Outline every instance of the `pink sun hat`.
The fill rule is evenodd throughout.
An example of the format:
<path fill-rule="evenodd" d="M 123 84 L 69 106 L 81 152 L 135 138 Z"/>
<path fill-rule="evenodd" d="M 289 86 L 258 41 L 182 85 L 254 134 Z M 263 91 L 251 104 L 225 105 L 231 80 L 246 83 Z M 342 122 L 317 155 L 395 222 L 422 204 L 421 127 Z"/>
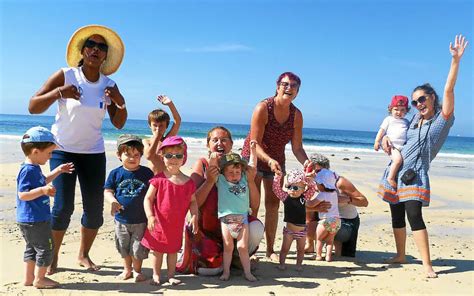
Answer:
<path fill-rule="evenodd" d="M 161 145 L 159 149 L 160 152 L 163 148 L 173 146 L 181 146 L 184 148 L 183 155 L 184 153 L 183 162 L 183 166 L 186 162 L 187 158 L 187 146 L 184 140 L 179 136 L 173 136 L 165 138 L 161 144 Z"/>

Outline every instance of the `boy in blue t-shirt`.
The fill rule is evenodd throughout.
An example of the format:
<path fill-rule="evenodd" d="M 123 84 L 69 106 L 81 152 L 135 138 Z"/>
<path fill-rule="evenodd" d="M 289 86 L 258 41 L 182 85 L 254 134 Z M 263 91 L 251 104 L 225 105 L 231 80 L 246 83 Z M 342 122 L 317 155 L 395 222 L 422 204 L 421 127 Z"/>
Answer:
<path fill-rule="evenodd" d="M 142 261 L 148 257 L 149 250 L 142 246 L 140 242 L 143 236 L 147 223 L 146 215 L 144 211 L 144 198 L 149 185 L 149 181 L 154 175 L 152 171 L 148 168 L 140 165 L 140 161 L 143 154 L 144 146 L 141 139 L 135 135 L 126 134 L 118 136 L 117 145 L 117 155 L 122 162 L 122 166 L 112 170 L 107 179 L 104 189 L 104 195 L 111 205 L 111 214 L 115 216 L 115 236 L 116 248 L 121 255 L 124 261 L 124 270 L 119 276 L 120 279 L 127 280 L 133 276 L 136 282 L 144 281 L 146 278 L 141 272 Z"/>
<path fill-rule="evenodd" d="M 24 163 L 22 163 L 20 169 L 17 179 L 17 195 L 16 202 L 17 206 L 16 217 L 20 229 L 26 243 L 26 248 L 24 253 L 25 269 L 26 267 L 24 286 L 34 286 L 39 289 L 57 287 L 59 283 L 46 277 L 47 268 L 51 265 L 53 247 L 51 225 L 50 201 L 49 196 L 54 196 L 56 192 L 55 188 L 51 185 L 46 185 L 62 173 L 70 173 L 74 170 L 74 166 L 71 162 L 59 166 L 45 176 L 42 173 L 40 166 L 45 164 L 51 157 L 52 152 L 58 145 L 53 134 L 48 129 L 38 126 L 30 129 L 25 133 L 21 141 L 21 147 L 26 157 Z"/>

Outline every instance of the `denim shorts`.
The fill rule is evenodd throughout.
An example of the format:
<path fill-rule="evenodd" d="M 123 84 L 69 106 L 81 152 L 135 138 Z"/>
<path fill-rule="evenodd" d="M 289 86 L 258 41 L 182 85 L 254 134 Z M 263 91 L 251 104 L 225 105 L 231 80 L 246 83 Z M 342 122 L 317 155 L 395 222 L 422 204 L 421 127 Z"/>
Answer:
<path fill-rule="evenodd" d="M 51 265 L 52 261 L 52 253 L 54 245 L 52 239 L 51 224 L 48 220 L 44 222 L 31 222 L 33 223 L 18 222 L 19 227 L 22 234 L 26 243 L 26 248 L 24 254 L 24 261 L 35 261 L 37 267 L 47 267 Z"/>
<path fill-rule="evenodd" d="M 63 231 L 68 228 L 74 209 L 76 180 L 79 180 L 82 198 L 83 213 L 81 219 L 81 224 L 86 228 L 93 229 L 97 229 L 101 227 L 103 223 L 103 212 L 104 202 L 103 187 L 105 182 L 106 164 L 106 160 L 105 153 L 89 154 L 82 154 L 65 152 L 54 150 L 50 162 L 50 169 L 52 170 L 62 164 L 70 162 L 74 164 L 75 170 L 72 174 L 63 173 L 53 180 L 53 184 L 56 189 L 56 193 L 52 210 L 52 230 Z"/>
<path fill-rule="evenodd" d="M 115 220 L 115 238 L 116 248 L 123 258 L 131 256 L 139 260 L 147 259 L 148 257 L 149 250 L 143 246 L 140 242 L 143 237 L 147 224 L 146 223 L 132 224 L 122 223 Z"/>

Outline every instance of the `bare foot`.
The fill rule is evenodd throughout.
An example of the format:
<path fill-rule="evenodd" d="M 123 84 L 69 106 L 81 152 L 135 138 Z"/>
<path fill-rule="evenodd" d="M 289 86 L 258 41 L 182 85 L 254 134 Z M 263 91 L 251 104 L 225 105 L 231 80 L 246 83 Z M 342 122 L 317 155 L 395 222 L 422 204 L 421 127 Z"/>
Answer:
<path fill-rule="evenodd" d="M 296 265 L 296 269 L 295 267 L 296 271 L 298 271 L 299 272 L 303 270 L 303 266 L 301 265 Z"/>
<path fill-rule="evenodd" d="M 30 279 L 26 280 L 23 282 L 24 287 L 25 286 L 32 286 L 33 284 L 34 279 L 32 280 L 28 280 Z"/>
<path fill-rule="evenodd" d="M 436 278 L 438 277 L 437 273 L 433 270 L 432 266 L 427 266 L 429 267 L 425 267 L 426 273 L 426 278 Z"/>
<path fill-rule="evenodd" d="M 182 281 L 173 277 L 172 277 L 168 279 L 168 281 L 171 285 L 175 286 L 173 285 L 177 285 L 181 284 Z"/>
<path fill-rule="evenodd" d="M 258 280 L 253 274 L 249 273 L 247 274 L 244 275 L 244 276 L 246 279 L 247 280 L 251 282 L 254 282 Z"/>
<path fill-rule="evenodd" d="M 130 270 L 124 270 L 122 273 L 117 276 L 118 279 L 125 280 L 132 278 L 132 271 Z"/>
<path fill-rule="evenodd" d="M 387 181 L 390 185 L 392 187 L 395 189 L 397 189 L 397 181 L 396 183 L 395 179 L 391 179 L 387 178 Z"/>
<path fill-rule="evenodd" d="M 389 259 L 385 260 L 385 263 L 390 264 L 402 264 L 406 263 L 406 259 L 405 256 L 398 256 L 398 255 L 394 257 Z"/>
<path fill-rule="evenodd" d="M 271 261 L 272 262 L 279 262 L 279 258 L 277 254 L 273 252 L 274 253 L 272 253 L 268 255 L 267 253 L 267 259 Z"/>
<path fill-rule="evenodd" d="M 332 260 L 332 255 L 333 254 L 330 253 L 326 254 L 325 258 L 326 262 L 331 262 Z"/>
<path fill-rule="evenodd" d="M 317 255 L 315 259 L 317 261 L 322 261 L 323 259 L 324 258 L 320 255 Z"/>
<path fill-rule="evenodd" d="M 229 280 L 230 276 L 230 273 L 226 273 L 224 272 L 220 277 L 219 279 L 223 281 L 225 281 Z"/>
<path fill-rule="evenodd" d="M 54 257 L 52 263 L 47 269 L 47 270 L 46 274 L 49 275 L 55 274 L 57 271 L 57 256 L 55 260 Z"/>
<path fill-rule="evenodd" d="M 90 258 L 88 257 L 79 257 L 78 260 L 78 262 L 81 267 L 85 267 L 88 271 L 96 271 L 100 270 L 100 267 L 94 264 Z"/>
<path fill-rule="evenodd" d="M 45 278 L 38 280 L 36 280 L 33 282 L 33 286 L 39 289 L 48 289 L 55 288 L 59 286 L 59 283 L 46 277 Z"/>
<path fill-rule="evenodd" d="M 286 268 L 285 264 L 280 264 L 279 266 L 278 264 L 278 269 L 281 270 L 286 270 Z"/>
<path fill-rule="evenodd" d="M 159 275 L 153 275 L 153 276 L 150 282 L 150 285 L 155 286 L 160 286 L 161 284 Z"/>
<path fill-rule="evenodd" d="M 314 241 L 313 243 L 309 243 L 307 241 L 304 249 L 304 253 L 314 253 Z"/>
<path fill-rule="evenodd" d="M 145 277 L 142 273 L 133 271 L 133 274 L 135 282 L 141 282 L 146 280 L 146 275 Z"/>

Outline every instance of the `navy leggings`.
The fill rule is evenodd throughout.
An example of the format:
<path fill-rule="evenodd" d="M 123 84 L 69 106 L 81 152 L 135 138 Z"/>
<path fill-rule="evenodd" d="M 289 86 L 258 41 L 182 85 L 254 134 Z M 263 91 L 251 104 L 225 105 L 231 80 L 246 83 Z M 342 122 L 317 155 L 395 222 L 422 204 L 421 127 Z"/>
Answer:
<path fill-rule="evenodd" d="M 74 209 L 74 204 L 76 180 L 79 179 L 82 198 L 83 212 L 81 220 L 81 224 L 86 228 L 93 229 L 97 229 L 101 227 L 103 223 L 103 214 L 104 200 L 103 189 L 105 181 L 106 163 L 105 153 L 91 154 L 84 154 L 72 153 L 61 151 L 54 151 L 50 162 L 50 168 L 52 170 L 62 164 L 70 162 L 74 164 L 75 170 L 72 174 L 64 173 L 60 175 L 52 182 L 57 191 L 54 200 L 54 205 L 52 211 L 52 230 L 63 231 L 68 228 Z"/>
<path fill-rule="evenodd" d="M 392 228 L 406 228 L 405 215 L 405 211 L 412 230 L 413 231 L 421 230 L 426 228 L 422 215 L 422 202 L 414 200 L 404 202 L 400 202 L 396 204 L 390 204 L 391 215 L 392 219 Z"/>

